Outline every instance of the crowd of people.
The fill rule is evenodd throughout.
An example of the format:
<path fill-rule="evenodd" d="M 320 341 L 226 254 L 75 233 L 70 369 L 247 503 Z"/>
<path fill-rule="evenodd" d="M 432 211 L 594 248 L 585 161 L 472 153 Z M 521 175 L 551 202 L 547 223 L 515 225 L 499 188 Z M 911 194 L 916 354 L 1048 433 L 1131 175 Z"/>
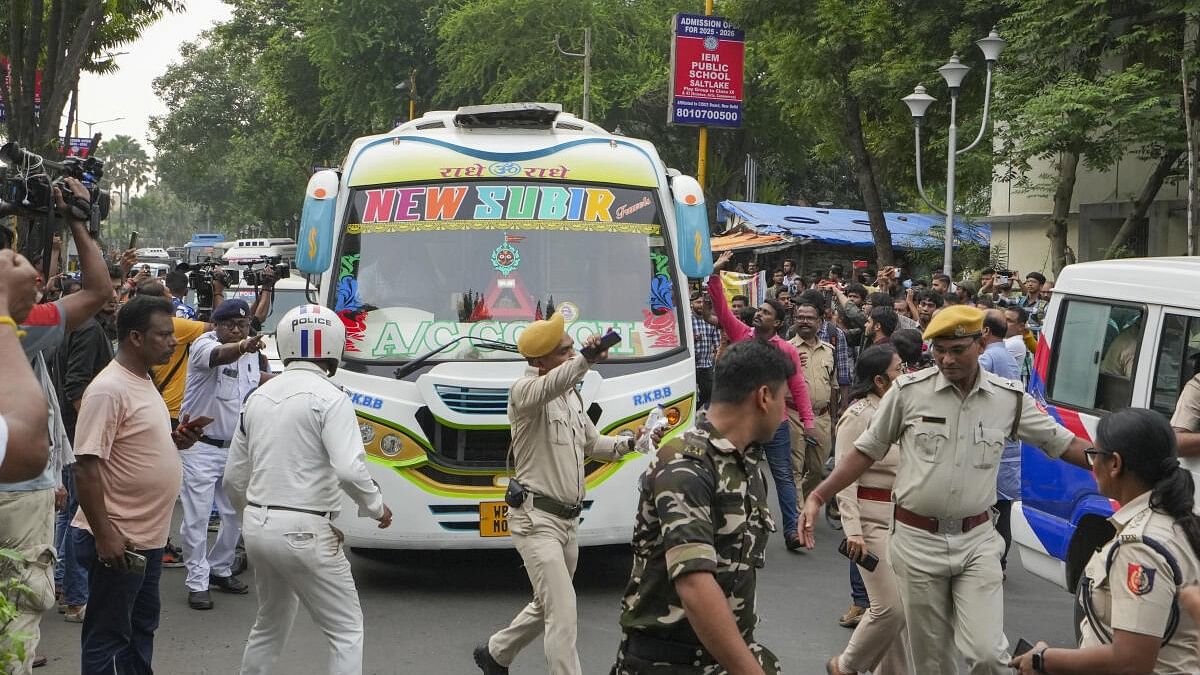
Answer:
<path fill-rule="evenodd" d="M 1024 391 L 1051 287 L 1040 273 L 1028 273 L 1019 292 L 989 268 L 970 282 L 935 273 L 927 285 L 884 267 L 870 285 L 845 279 L 840 266 L 807 281 L 786 261 L 757 307 L 744 294 L 727 299 L 720 275 L 733 258 L 723 253 L 711 278 L 690 293 L 699 410 L 694 425 L 662 445 L 639 483 L 631 573 L 622 598 L 621 632 L 613 673 L 779 673 L 779 659 L 754 636 L 757 570 L 765 564 L 767 539 L 778 528 L 788 550 L 800 554 L 816 545 L 814 523 L 823 512 L 843 528 L 853 604 L 838 622 L 855 630 L 845 648 L 827 661 L 827 674 L 953 673 L 964 659 L 971 673 L 1200 673 L 1200 562 L 1200 533 L 1191 474 L 1177 457 L 1200 452 L 1200 375 L 1187 386 L 1170 423 L 1153 410 L 1124 409 L 1105 416 L 1092 442 L 1062 427 Z M 259 609 L 243 654 L 242 673 L 272 673 L 301 603 L 328 639 L 330 673 L 362 672 L 363 617 L 341 534 L 330 522 L 347 496 L 383 528 L 393 516 L 368 472 L 353 405 L 333 382 L 345 343 L 345 326 L 329 308 L 304 304 L 281 318 L 276 337 L 283 372 L 271 373 L 259 331 L 271 307 L 271 273 L 253 303 L 225 297 L 219 278 L 208 317 L 186 304 L 188 279 L 179 273 L 151 279 L 127 250 L 111 266 L 81 220 L 69 222 L 81 267 L 78 278 L 53 275 L 45 282 L 22 256 L 0 249 L 0 535 L 21 558 L 12 633 L 27 636 L 21 675 L 38 665 L 39 621 L 57 603 L 66 621 L 81 623 L 80 673 L 151 673 L 164 566 L 187 567 L 178 589 L 193 610 L 213 609 L 212 589 L 243 596 L 251 587 L 237 576 L 250 559 Z M 576 645 L 577 611 L 573 586 L 585 457 L 616 459 L 662 440 L 666 427 L 609 437 L 599 434 L 576 389 L 592 366 L 606 358 L 597 335 L 577 351 L 559 313 L 527 325 L 515 346 L 529 366 L 511 388 L 508 405 L 515 473 L 508 485 L 509 527 L 533 586 L 533 599 L 514 619 L 473 650 L 475 663 L 485 675 L 505 675 L 519 652 L 542 633 L 550 673 L 583 673 Z M 1092 557 L 1079 588 L 1083 638 L 1076 650 L 1038 643 L 1015 655 L 1003 631 L 1003 594 L 1012 502 L 1019 497 L 1021 442 L 1093 472 L 1102 495 L 1122 505 L 1111 519 L 1117 535 Z M 178 550 L 167 541 L 175 503 L 183 505 Z M 83 186 L 69 179 L 58 206 L 87 196 Z M 776 528 L 768 500 L 770 476 L 783 522 Z"/>
<path fill-rule="evenodd" d="M 243 299 L 224 300 L 225 278 L 214 279 L 214 306 L 203 321 L 187 302 L 188 276 L 179 270 L 157 278 L 137 262 L 135 250 L 105 252 L 88 231 L 87 222 L 66 218 L 78 255 L 78 271 L 61 273 L 63 242 L 56 234 L 45 276 L 14 251 L 0 250 L 0 328 L 0 358 L 6 382 L 0 393 L 0 442 L 0 538 L 22 558 L 15 573 L 27 589 L 11 598 L 17 613 L 5 633 L 24 636 L 24 658 L 12 672 L 25 674 L 47 661 L 39 648 L 42 613 L 56 606 L 66 622 L 81 623 L 81 673 L 149 672 L 159 611 L 159 581 L 162 567 L 187 567 L 186 592 L 206 597 L 210 584 L 233 593 L 248 592 L 235 574 L 246 561 L 236 555 L 241 528 L 218 481 L 225 462 L 213 449 L 211 433 L 231 434 L 245 392 L 229 388 L 225 380 L 250 379 L 240 367 L 230 376 L 231 353 L 244 357 L 247 373 L 268 370 L 259 337 L 250 338 L 270 310 L 274 279 L 268 270 L 251 309 Z M 183 551 L 167 542 L 175 503 L 182 498 L 186 517 L 180 532 Z M 68 178 L 69 195 L 54 191 L 63 215 L 66 200 L 87 200 L 87 188 Z M 211 552 L 208 545 L 209 514 L 218 512 L 222 529 Z M 209 600 L 188 602 L 196 610 L 213 606 Z"/>

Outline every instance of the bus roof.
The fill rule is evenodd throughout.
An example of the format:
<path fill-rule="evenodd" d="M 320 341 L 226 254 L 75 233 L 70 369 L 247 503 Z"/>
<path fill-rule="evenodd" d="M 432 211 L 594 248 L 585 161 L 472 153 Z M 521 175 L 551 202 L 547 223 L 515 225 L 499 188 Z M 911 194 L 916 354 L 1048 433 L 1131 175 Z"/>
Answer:
<path fill-rule="evenodd" d="M 1151 302 L 1173 306 L 1200 308 L 1200 257 L 1159 257 L 1110 260 L 1082 263 L 1069 266 L 1062 270 L 1054 287 L 1055 292 L 1084 295 L 1136 302 Z"/>
<path fill-rule="evenodd" d="M 347 184 L 351 187 L 453 179 L 496 180 L 558 180 L 566 182 L 602 183 L 662 187 L 666 170 L 651 142 L 612 134 L 595 124 L 558 110 L 554 104 L 510 104 L 506 106 L 474 106 L 452 111 L 431 111 L 384 134 L 357 138 L 342 165 Z"/>

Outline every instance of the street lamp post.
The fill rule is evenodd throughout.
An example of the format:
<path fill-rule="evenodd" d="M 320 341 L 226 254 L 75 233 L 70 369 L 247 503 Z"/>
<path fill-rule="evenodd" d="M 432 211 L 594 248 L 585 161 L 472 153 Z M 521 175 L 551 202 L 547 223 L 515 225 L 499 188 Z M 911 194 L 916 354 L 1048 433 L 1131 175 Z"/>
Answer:
<path fill-rule="evenodd" d="M 92 128 L 101 124 L 117 121 L 124 120 L 124 116 L 95 122 L 89 122 L 81 120 L 77 120 L 79 123 L 87 125 L 88 129 L 88 138 L 93 138 Z"/>
<path fill-rule="evenodd" d="M 901 99 L 908 107 L 913 118 L 915 133 L 916 181 L 921 198 L 934 210 L 945 215 L 945 232 L 943 272 L 952 276 L 952 260 L 955 202 L 955 176 L 957 155 L 971 150 L 982 140 L 987 126 L 990 103 L 992 78 L 995 65 L 1007 44 L 993 28 L 988 37 L 975 42 L 983 53 L 987 64 L 983 118 L 978 134 L 971 144 L 961 149 L 957 149 L 957 103 L 962 82 L 970 68 L 961 63 L 957 54 L 953 55 L 948 63 L 937 69 L 949 88 L 951 108 L 948 135 L 946 205 L 944 210 L 940 209 L 926 196 L 921 179 L 921 141 L 920 132 L 927 108 L 937 100 L 926 93 L 925 87 L 919 85 L 915 87 L 913 93 Z"/>

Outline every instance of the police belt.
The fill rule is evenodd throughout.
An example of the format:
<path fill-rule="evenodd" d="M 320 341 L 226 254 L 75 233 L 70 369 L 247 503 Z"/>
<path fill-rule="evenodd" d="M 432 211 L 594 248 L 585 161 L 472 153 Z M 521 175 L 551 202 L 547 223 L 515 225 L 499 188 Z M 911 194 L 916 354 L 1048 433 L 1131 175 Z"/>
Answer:
<path fill-rule="evenodd" d="M 566 520 L 573 520 L 578 518 L 582 511 L 582 504 L 570 505 L 547 496 L 532 494 L 531 504 L 534 508 Z"/>
<path fill-rule="evenodd" d="M 272 505 L 261 505 L 253 502 L 247 501 L 247 505 L 256 508 L 263 508 L 269 510 L 280 510 L 308 514 L 326 518 L 330 516 L 330 512 L 319 511 L 295 507 Z"/>
<path fill-rule="evenodd" d="M 218 448 L 228 448 L 230 444 L 230 441 L 215 438 L 207 436 L 201 436 L 199 441 Z"/>
<path fill-rule="evenodd" d="M 986 511 L 976 515 L 958 519 L 940 519 L 919 515 L 896 504 L 894 511 L 894 519 L 909 526 L 927 531 L 932 534 L 964 534 L 978 526 L 990 521 L 990 512 Z"/>
<path fill-rule="evenodd" d="M 638 631 L 627 633 L 624 648 L 627 654 L 641 660 L 653 663 L 666 663 L 674 665 L 704 666 L 716 663 L 716 659 L 700 644 L 671 641 L 653 637 Z"/>

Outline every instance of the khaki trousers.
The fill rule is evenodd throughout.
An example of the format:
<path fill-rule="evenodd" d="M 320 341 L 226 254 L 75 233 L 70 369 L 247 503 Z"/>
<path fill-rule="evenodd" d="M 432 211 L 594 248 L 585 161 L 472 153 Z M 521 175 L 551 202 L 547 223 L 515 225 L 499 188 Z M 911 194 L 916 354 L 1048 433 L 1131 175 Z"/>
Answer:
<path fill-rule="evenodd" d="M 805 440 L 805 431 L 797 413 L 789 409 L 789 430 L 791 438 L 793 472 L 797 493 L 798 506 L 802 508 L 806 497 L 825 478 L 825 465 L 832 451 L 832 421 L 828 411 L 814 419 L 814 430 L 810 433 L 818 443 L 810 447 Z"/>
<path fill-rule="evenodd" d="M 6 633 L 23 633 L 29 636 L 25 643 L 25 659 L 11 671 L 14 675 L 29 675 L 40 638 L 40 623 L 43 612 L 55 604 L 53 572 L 55 553 L 53 541 L 54 525 L 54 488 L 19 492 L 0 492 L 0 533 L 3 533 L 4 546 L 16 550 L 26 561 L 16 569 L 21 582 L 30 588 L 28 592 L 20 592 L 13 599 L 19 612 L 6 628 Z"/>
<path fill-rule="evenodd" d="M 524 562 L 533 590 L 534 598 L 512 621 L 508 627 L 490 637 L 488 647 L 493 659 L 508 668 L 522 649 L 544 631 L 544 649 L 550 675 L 581 675 L 581 666 L 576 647 L 577 629 L 576 597 L 572 581 L 578 558 L 577 528 L 579 519 L 567 520 L 536 509 L 527 501 L 522 507 L 510 510 L 508 517 L 514 543 Z"/>
<path fill-rule="evenodd" d="M 859 499 L 860 518 L 866 549 L 880 558 L 880 562 L 873 573 L 860 568 L 870 601 L 870 607 L 853 633 L 839 660 L 840 669 L 845 672 L 870 672 L 874 675 L 908 675 L 907 638 L 903 606 L 895 575 L 889 564 L 889 545 L 893 505 L 889 502 Z"/>
<path fill-rule="evenodd" d="M 989 521 L 964 534 L 937 535 L 900 523 L 895 524 L 890 543 L 890 561 L 897 578 L 907 622 L 914 672 L 924 675 L 956 675 L 958 656 L 950 646 L 952 641 L 965 660 L 971 675 L 1010 675 L 1008 645 L 1003 628 L 1004 604 L 1000 558 L 1005 544 Z"/>

